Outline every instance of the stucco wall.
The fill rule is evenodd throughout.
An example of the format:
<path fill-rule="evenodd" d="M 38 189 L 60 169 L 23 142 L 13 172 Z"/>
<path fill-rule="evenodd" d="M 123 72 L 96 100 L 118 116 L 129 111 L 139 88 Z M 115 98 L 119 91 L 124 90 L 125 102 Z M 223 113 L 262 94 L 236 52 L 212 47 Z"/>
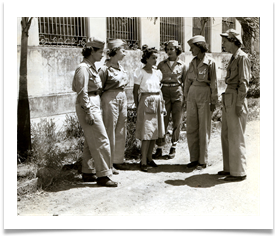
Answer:
<path fill-rule="evenodd" d="M 71 85 L 75 70 L 77 66 L 83 59 L 80 48 L 68 48 L 29 46 L 28 51 L 28 90 L 31 114 L 31 119 L 42 117 L 59 115 L 72 112 L 75 112 L 75 93 L 71 90 Z M 126 91 L 129 103 L 133 103 L 132 86 L 133 88 L 133 76 L 135 69 L 143 65 L 140 61 L 142 53 L 139 49 L 134 51 L 128 51 L 126 56 L 121 63 L 127 72 L 130 79 L 130 81 Z M 225 88 L 224 77 L 226 73 L 225 67 L 230 58 L 231 55 L 226 53 L 212 53 L 212 57 L 215 59 L 217 66 L 217 74 L 220 94 Z M 188 52 L 180 54 L 180 59 L 188 64 L 192 60 L 193 56 Z M 158 62 L 166 58 L 165 52 L 159 52 Z M 17 51 L 18 59 L 18 80 L 19 78 L 20 46 L 18 47 Z M 96 67 L 99 68 L 104 64 L 105 56 L 100 62 L 96 63 Z"/>

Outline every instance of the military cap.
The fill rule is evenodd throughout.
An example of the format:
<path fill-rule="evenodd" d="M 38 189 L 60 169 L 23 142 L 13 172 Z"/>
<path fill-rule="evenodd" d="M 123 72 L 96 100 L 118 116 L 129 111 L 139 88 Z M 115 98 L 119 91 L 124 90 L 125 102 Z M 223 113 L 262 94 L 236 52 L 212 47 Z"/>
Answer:
<path fill-rule="evenodd" d="M 119 39 L 113 39 L 115 40 L 110 40 L 108 43 L 108 49 L 112 50 L 113 48 L 117 48 L 122 46 L 126 44 L 123 40 Z"/>
<path fill-rule="evenodd" d="M 105 42 L 95 38 L 92 38 L 94 39 L 86 43 L 86 46 L 89 47 L 89 46 L 97 48 L 103 48 L 105 44 Z"/>
<path fill-rule="evenodd" d="M 167 43 L 167 45 L 172 44 L 172 46 L 176 46 L 175 47 L 179 46 L 178 41 L 174 40 L 169 40 Z"/>
<path fill-rule="evenodd" d="M 240 33 L 233 29 L 228 29 L 225 33 L 219 34 L 223 37 L 231 38 L 235 39 L 234 38 L 238 40 L 241 44 L 243 44 L 242 40 L 241 35 Z"/>
<path fill-rule="evenodd" d="M 206 42 L 205 39 L 205 37 L 201 35 L 195 35 L 195 36 L 191 38 L 191 39 L 186 42 L 189 44 L 191 44 L 199 42 Z"/>

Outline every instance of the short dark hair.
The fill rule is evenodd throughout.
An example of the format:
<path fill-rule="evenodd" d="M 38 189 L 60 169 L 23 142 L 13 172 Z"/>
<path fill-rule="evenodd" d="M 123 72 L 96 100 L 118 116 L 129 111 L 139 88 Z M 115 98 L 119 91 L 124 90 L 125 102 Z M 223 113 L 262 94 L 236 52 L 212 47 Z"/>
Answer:
<path fill-rule="evenodd" d="M 118 50 L 122 48 L 120 47 L 116 47 L 110 50 L 110 49 L 107 50 L 107 54 L 110 58 L 111 57 L 115 56 Z"/>
<path fill-rule="evenodd" d="M 239 49 L 242 45 L 242 44 L 238 39 L 231 37 L 225 36 L 221 36 L 225 38 L 230 42 L 233 42 Z"/>
<path fill-rule="evenodd" d="M 204 53 L 209 51 L 209 50 L 206 43 L 204 42 L 197 42 L 192 44 L 194 44 L 194 45 L 198 47 L 201 51 L 201 53 Z"/>
<path fill-rule="evenodd" d="M 179 46 L 174 46 L 176 51 L 176 55 L 179 56 L 182 52 L 182 50 L 181 45 L 177 45 Z M 168 43 L 163 44 L 165 45 L 165 48 L 164 49 L 167 54 L 167 49 Z"/>
<path fill-rule="evenodd" d="M 83 54 L 84 58 L 88 58 L 90 55 L 92 51 L 92 50 L 96 52 L 97 51 L 101 48 L 97 48 L 89 46 L 87 47 L 86 45 L 82 50 L 82 56 Z"/>
<path fill-rule="evenodd" d="M 143 53 L 141 61 L 143 64 L 147 64 L 147 61 L 146 60 L 152 56 L 152 54 L 159 52 L 157 50 L 157 48 L 156 50 L 153 46 L 153 48 L 148 48 L 148 45 L 143 45 L 142 48 Z"/>

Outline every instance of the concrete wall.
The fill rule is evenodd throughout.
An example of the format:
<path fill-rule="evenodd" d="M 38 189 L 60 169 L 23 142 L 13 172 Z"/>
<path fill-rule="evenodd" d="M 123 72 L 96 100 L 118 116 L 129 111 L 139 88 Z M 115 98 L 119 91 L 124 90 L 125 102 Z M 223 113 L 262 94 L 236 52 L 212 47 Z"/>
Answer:
<path fill-rule="evenodd" d="M 28 90 L 31 114 L 31 119 L 35 118 L 49 116 L 53 116 L 73 112 L 75 112 L 75 94 L 72 90 L 71 85 L 75 70 L 77 66 L 83 59 L 80 48 L 39 47 L 41 46 L 33 47 L 32 46 L 28 48 L 28 78 Z M 136 68 L 143 66 L 143 65 L 140 61 L 142 53 L 140 50 L 130 50 L 121 63 L 127 72 L 130 80 L 129 84 L 126 90 L 129 104 L 133 102 L 132 88 L 133 86 L 133 75 Z M 220 92 L 224 90 L 225 86 L 223 79 L 226 73 L 226 64 L 230 58 L 230 54 L 226 53 L 213 53 L 212 56 L 216 61 L 217 67 L 217 74 Z M 190 52 L 180 54 L 180 59 L 188 64 L 191 61 L 193 57 Z M 165 52 L 159 52 L 158 62 L 166 58 L 167 56 Z M 104 64 L 105 56 L 100 62 L 96 63 L 96 67 L 99 68 Z M 20 46 L 18 47 L 17 51 L 18 59 L 18 72 L 19 70 Z"/>

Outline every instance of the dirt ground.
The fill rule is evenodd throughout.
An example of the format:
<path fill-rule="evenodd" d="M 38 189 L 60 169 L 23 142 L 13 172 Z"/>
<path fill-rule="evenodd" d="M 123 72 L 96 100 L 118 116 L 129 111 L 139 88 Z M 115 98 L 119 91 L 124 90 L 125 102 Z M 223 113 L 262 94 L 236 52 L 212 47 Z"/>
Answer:
<path fill-rule="evenodd" d="M 65 216 L 69 215 L 78 216 L 86 215 L 101 216 L 118 216 L 163 215 L 168 216 L 173 215 L 177 216 L 196 215 L 228 215 L 232 216 L 239 215 L 255 216 L 259 214 L 259 175 L 260 171 L 259 164 L 260 123 L 259 120 L 248 122 L 246 130 L 247 163 L 248 168 L 246 181 L 229 183 L 222 180 L 223 177 L 218 176 L 217 172 L 222 170 L 222 156 L 220 136 L 220 130 L 215 130 L 212 134 L 209 150 L 209 165 L 206 169 L 201 171 L 197 170 L 191 171 L 184 166 L 189 162 L 189 155 L 186 141 L 179 143 L 177 149 L 176 158 L 169 160 L 156 160 L 159 168 L 153 168 L 147 173 L 139 171 L 138 164 L 130 164 L 132 170 L 120 171 L 120 175 L 113 175 L 112 180 L 119 182 L 119 186 L 115 188 L 100 187 L 95 183 L 84 183 L 80 181 L 66 182 L 53 187 L 45 191 L 38 191 L 35 193 L 21 197 L 17 203 L 18 215 L 22 216 L 33 215 L 37 216 L 42 215 L 54 215 Z M 169 152 L 166 148 L 165 153 Z"/>

